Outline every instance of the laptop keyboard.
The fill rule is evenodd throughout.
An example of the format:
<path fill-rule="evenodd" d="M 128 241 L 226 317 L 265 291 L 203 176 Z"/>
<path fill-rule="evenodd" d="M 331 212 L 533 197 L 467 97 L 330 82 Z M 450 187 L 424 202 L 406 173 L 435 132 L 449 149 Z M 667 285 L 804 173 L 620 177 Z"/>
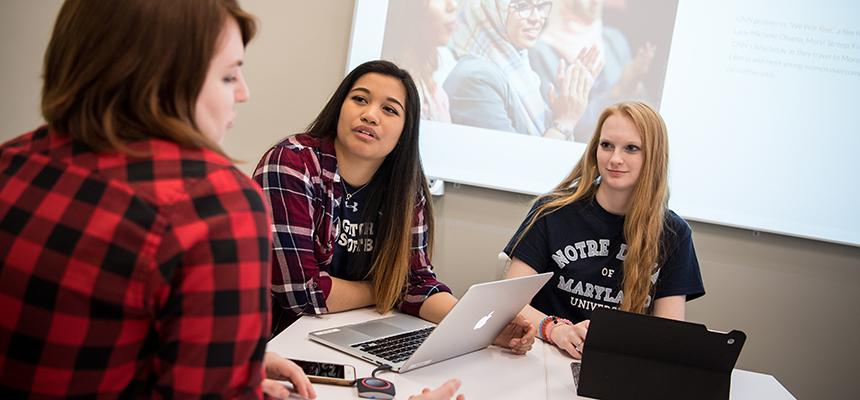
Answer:
<path fill-rule="evenodd" d="M 423 329 L 375 340 L 354 344 L 350 346 L 384 359 L 393 363 L 398 363 L 404 361 L 409 358 L 430 334 L 435 327 L 429 327 Z"/>

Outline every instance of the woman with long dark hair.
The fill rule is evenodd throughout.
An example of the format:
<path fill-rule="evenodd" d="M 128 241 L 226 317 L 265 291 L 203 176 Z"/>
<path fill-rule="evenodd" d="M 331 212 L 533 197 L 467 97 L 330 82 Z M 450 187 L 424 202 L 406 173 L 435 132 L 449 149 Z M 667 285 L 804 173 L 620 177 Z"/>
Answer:
<path fill-rule="evenodd" d="M 409 73 L 388 61 L 371 61 L 357 67 L 349 73 L 305 133 L 289 137 L 269 150 L 259 163 L 254 178 L 262 187 L 272 205 L 275 231 L 273 262 L 273 326 L 276 333 L 300 316 L 340 311 L 374 305 L 381 314 L 397 307 L 402 311 L 435 322 L 440 321 L 456 301 L 449 288 L 437 280 L 430 262 L 434 224 L 432 203 L 420 160 L 419 135 L 420 104 L 416 87 Z M 496 341 L 518 353 L 525 353 L 532 346 L 534 327 L 519 318 L 510 324 Z"/>
<path fill-rule="evenodd" d="M 704 295 L 704 289 L 689 225 L 668 208 L 668 139 L 665 123 L 658 113 L 643 102 L 625 102 L 606 108 L 598 120 L 596 131 L 582 157 L 568 176 L 551 192 L 538 198 L 530 213 L 504 250 L 512 259 L 507 277 L 516 277 L 551 271 L 555 274 L 522 313 L 537 326 L 539 337 L 562 348 L 575 358 L 580 358 L 585 343 L 591 311 L 597 307 L 619 308 L 626 311 L 651 314 L 665 318 L 684 319 L 685 302 Z"/>

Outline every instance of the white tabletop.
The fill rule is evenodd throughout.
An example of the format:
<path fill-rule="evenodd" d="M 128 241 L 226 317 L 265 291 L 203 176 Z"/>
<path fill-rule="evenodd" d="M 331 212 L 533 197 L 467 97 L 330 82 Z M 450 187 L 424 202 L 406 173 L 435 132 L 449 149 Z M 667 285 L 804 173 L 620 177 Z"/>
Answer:
<path fill-rule="evenodd" d="M 577 398 L 570 368 L 571 358 L 554 346 L 536 340 L 534 348 L 524 356 L 514 355 L 500 348 L 492 347 L 401 374 L 386 372 L 377 375 L 394 383 L 398 399 L 407 399 L 409 395 L 419 393 L 423 387 L 434 388 L 451 378 L 458 378 L 463 382 L 459 392 L 466 395 L 467 400 L 486 399 L 568 399 Z M 355 365 L 357 377 L 369 377 L 375 365 L 311 341 L 307 337 L 308 332 L 383 317 L 370 308 L 330 314 L 319 317 L 303 317 L 269 342 L 267 349 L 288 358 Z M 735 369 L 732 374 L 731 395 L 732 400 L 795 399 L 773 376 Z M 319 399 L 333 399 L 358 398 L 354 387 L 314 384 Z"/>

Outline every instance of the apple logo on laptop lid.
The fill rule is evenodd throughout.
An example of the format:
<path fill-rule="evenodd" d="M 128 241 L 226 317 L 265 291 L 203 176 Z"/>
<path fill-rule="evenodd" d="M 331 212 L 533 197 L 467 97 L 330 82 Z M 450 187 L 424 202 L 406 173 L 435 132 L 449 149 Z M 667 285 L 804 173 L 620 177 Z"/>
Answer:
<path fill-rule="evenodd" d="M 486 315 L 479 319 L 475 325 L 474 324 L 473 330 L 477 330 L 482 328 L 493 316 L 494 311 L 491 311 L 490 313 Z"/>

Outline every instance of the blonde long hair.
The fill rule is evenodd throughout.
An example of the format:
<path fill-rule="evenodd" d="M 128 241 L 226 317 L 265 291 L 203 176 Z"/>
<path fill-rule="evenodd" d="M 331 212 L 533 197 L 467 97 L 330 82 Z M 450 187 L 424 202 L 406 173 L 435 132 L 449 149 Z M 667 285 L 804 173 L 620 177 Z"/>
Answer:
<path fill-rule="evenodd" d="M 542 203 L 532 215 L 526 228 L 522 232 L 516 243 L 515 248 L 534 224 L 536 220 L 580 199 L 595 197 L 598 185 L 593 184 L 599 175 L 597 160 L 597 152 L 600 141 L 600 132 L 605 121 L 610 115 L 620 115 L 630 119 L 640 132 L 644 158 L 641 173 L 632 194 L 631 205 L 624 222 L 624 236 L 627 243 L 627 252 L 623 265 L 623 278 L 622 289 L 624 294 L 620 309 L 644 314 L 648 306 L 647 300 L 652 288 L 651 276 L 660 256 L 660 244 L 664 228 L 664 220 L 669 196 L 668 185 L 668 140 L 666 126 L 661 116 L 647 104 L 640 102 L 622 102 L 606 108 L 599 117 L 595 133 L 592 137 L 583 156 L 568 176 L 549 193 L 536 200 Z"/>

